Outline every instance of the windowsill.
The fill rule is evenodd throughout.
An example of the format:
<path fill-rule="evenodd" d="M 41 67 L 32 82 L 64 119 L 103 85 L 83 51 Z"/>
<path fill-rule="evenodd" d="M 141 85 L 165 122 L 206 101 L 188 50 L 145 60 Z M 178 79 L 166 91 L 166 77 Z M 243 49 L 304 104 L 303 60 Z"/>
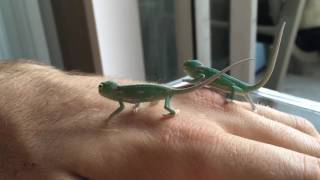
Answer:
<path fill-rule="evenodd" d="M 255 103 L 257 103 L 267 105 L 281 111 L 297 115 L 305 118 L 312 122 L 319 131 L 320 129 L 320 103 L 318 102 L 294 96 L 276 91 L 265 88 L 260 88 L 260 89 L 251 93 L 253 96 Z M 188 84 L 186 83 L 181 80 L 189 77 L 185 77 L 168 83 L 166 84 L 168 85 L 176 87 L 182 86 Z"/>
<path fill-rule="evenodd" d="M 268 105 L 278 110 L 289 113 L 297 115 L 305 118 L 312 122 L 316 127 L 319 131 L 320 129 L 320 103 L 318 102 L 299 97 L 276 91 L 265 88 L 260 88 L 260 89 L 252 93 L 254 96 L 256 104 L 257 103 Z"/>

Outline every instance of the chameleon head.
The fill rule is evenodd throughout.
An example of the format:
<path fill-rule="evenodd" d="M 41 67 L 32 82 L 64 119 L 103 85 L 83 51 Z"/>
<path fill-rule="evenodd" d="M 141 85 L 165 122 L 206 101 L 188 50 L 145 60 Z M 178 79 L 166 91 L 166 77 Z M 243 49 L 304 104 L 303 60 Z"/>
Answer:
<path fill-rule="evenodd" d="M 188 60 L 184 62 L 183 67 L 184 65 L 184 70 L 188 75 L 193 76 L 198 74 L 197 69 L 197 67 L 200 67 L 204 65 L 199 61 L 197 60 Z"/>
<path fill-rule="evenodd" d="M 117 91 L 118 85 L 116 82 L 110 81 L 104 81 L 106 82 L 101 82 L 98 87 L 99 89 L 100 96 L 101 95 L 107 97 L 112 96 L 113 93 L 116 89 Z"/>

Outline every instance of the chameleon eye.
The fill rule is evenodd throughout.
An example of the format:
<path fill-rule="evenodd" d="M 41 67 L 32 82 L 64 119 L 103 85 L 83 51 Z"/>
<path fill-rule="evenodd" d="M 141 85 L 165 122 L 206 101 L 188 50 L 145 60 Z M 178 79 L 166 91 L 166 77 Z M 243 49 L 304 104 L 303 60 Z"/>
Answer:
<path fill-rule="evenodd" d="M 101 82 L 98 87 L 101 88 L 103 87 L 103 84 Z"/>

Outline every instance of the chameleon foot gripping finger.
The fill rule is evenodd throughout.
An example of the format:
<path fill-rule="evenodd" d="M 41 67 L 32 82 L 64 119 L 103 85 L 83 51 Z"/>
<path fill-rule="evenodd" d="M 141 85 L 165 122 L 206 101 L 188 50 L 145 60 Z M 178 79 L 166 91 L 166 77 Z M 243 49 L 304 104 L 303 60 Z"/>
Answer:
<path fill-rule="evenodd" d="M 152 102 L 160 100 L 165 99 L 165 104 L 164 108 L 172 115 L 176 115 L 176 111 L 172 108 L 170 103 L 173 96 L 177 94 L 187 93 L 196 90 L 205 86 L 211 83 L 234 66 L 250 60 L 248 59 L 244 60 L 241 60 L 227 67 L 218 73 L 213 75 L 210 77 L 202 81 L 197 83 L 190 87 L 182 88 L 174 88 L 166 85 L 156 84 L 145 84 L 123 85 L 119 85 L 113 81 L 108 81 L 100 83 L 98 88 L 100 95 L 112 100 L 118 101 L 120 105 L 110 116 L 110 118 L 121 112 L 124 108 L 124 102 L 135 104 L 138 104 L 144 102 Z"/>
<path fill-rule="evenodd" d="M 178 113 L 179 111 L 171 107 L 171 98 L 173 97 L 168 97 L 166 98 L 165 99 L 164 108 L 170 113 L 168 114 L 163 114 L 166 115 L 174 115 Z"/>
<path fill-rule="evenodd" d="M 251 105 L 253 110 L 255 110 L 255 106 L 248 93 L 252 91 L 256 90 L 265 85 L 269 79 L 272 73 L 275 66 L 278 54 L 280 47 L 281 41 L 285 26 L 285 21 L 281 27 L 276 39 L 276 48 L 275 46 L 265 74 L 263 78 L 255 84 L 252 85 L 235 78 L 226 74 L 224 74 L 218 79 L 210 84 L 208 85 L 219 91 L 224 92 L 229 94 L 228 96 L 232 101 L 235 95 L 239 95 L 244 97 Z M 189 60 L 184 63 L 184 69 L 186 73 L 194 79 L 187 81 L 192 83 L 193 82 L 202 81 L 204 74 L 206 79 L 207 78 L 220 72 L 219 70 L 209 67 L 205 66 L 196 60 Z"/>
<path fill-rule="evenodd" d="M 140 103 L 136 103 L 133 107 L 133 112 L 136 113 L 138 112 L 140 105 Z"/>
<path fill-rule="evenodd" d="M 121 101 L 119 101 L 119 106 L 114 112 L 110 114 L 109 118 L 111 118 L 122 111 L 124 108 L 124 103 Z"/>
<path fill-rule="evenodd" d="M 254 112 L 257 112 L 257 110 L 256 106 L 253 101 L 251 97 L 250 98 L 249 94 L 245 94 L 247 95 L 244 95 L 244 98 L 250 103 L 251 107 Z"/>
<path fill-rule="evenodd" d="M 226 102 L 229 103 L 234 103 L 234 99 L 230 99 L 226 97 Z"/>

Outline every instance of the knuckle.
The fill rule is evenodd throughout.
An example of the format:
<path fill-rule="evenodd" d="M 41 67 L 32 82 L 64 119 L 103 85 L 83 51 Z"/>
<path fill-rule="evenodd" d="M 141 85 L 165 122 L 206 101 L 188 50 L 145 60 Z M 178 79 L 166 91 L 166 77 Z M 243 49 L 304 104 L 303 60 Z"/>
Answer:
<path fill-rule="evenodd" d="M 306 180 L 316 179 L 316 180 L 320 179 L 320 159 L 316 158 L 312 158 L 305 156 L 304 155 L 303 162 L 303 179 Z"/>
<path fill-rule="evenodd" d="M 314 125 L 309 121 L 304 118 L 294 115 L 290 115 L 290 118 L 294 121 L 295 125 L 295 128 L 302 131 L 314 134 L 318 134 L 316 129 Z"/>

